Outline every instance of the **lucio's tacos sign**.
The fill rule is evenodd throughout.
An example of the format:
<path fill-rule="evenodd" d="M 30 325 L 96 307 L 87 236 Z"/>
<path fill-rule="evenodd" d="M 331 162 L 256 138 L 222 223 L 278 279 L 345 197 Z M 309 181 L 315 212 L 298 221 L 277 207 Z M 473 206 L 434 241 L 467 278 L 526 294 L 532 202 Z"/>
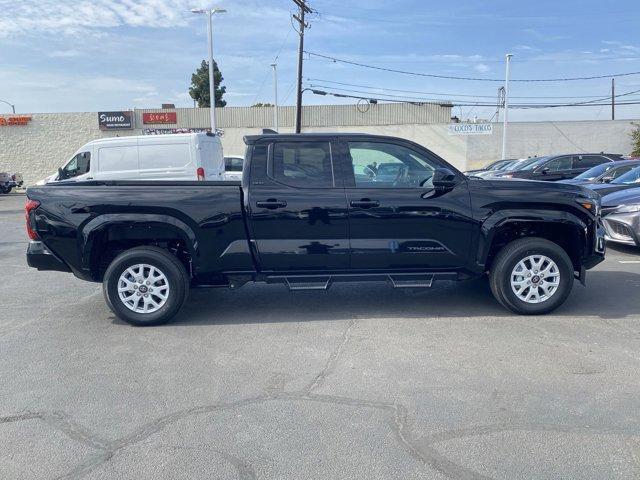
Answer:
<path fill-rule="evenodd" d="M 113 111 L 111 112 L 98 112 L 98 121 L 100 130 L 127 129 L 133 129 L 133 112 L 129 111 Z"/>

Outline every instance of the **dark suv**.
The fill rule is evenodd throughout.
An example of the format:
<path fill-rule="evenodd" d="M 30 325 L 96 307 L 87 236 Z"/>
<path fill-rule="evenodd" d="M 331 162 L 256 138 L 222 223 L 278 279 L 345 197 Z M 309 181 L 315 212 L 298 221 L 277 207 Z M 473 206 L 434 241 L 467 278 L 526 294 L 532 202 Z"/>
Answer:
<path fill-rule="evenodd" d="M 542 157 L 536 161 L 519 170 L 499 174 L 494 178 L 500 178 L 507 179 L 512 178 L 554 181 L 573 178 L 589 169 L 607 162 L 613 162 L 622 158 L 621 154 L 568 154 Z"/>

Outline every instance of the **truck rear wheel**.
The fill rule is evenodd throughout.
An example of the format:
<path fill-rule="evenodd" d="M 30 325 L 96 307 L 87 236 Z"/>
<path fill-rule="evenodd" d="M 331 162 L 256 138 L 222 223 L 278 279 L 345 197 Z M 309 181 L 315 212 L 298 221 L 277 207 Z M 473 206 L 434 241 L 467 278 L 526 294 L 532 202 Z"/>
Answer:
<path fill-rule="evenodd" d="M 572 263 L 566 252 L 558 245 L 548 240 L 541 238 L 522 238 L 509 243 L 497 254 L 490 271 L 489 279 L 491 288 L 495 297 L 503 306 L 512 311 L 519 314 L 531 315 L 547 313 L 559 307 L 566 299 L 570 293 L 573 285 L 574 276 Z"/>
<path fill-rule="evenodd" d="M 167 322 L 173 318 L 182 306 L 188 294 L 190 281 L 184 265 L 175 257 L 165 250 L 152 246 L 133 248 L 122 253 L 113 260 L 107 269 L 103 281 L 103 291 L 107 304 L 116 316 L 129 323 L 137 326 L 158 325 Z"/>

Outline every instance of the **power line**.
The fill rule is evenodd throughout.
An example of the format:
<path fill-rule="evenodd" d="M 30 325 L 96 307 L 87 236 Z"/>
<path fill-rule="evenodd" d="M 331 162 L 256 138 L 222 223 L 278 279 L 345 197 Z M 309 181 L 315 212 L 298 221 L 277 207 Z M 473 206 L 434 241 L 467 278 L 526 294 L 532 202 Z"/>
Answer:
<path fill-rule="evenodd" d="M 371 65 L 338 58 L 313 52 L 305 51 L 308 55 L 326 59 L 336 62 L 372 69 L 394 73 L 425 77 L 455 80 L 495 82 L 504 82 L 504 79 L 487 78 L 454 76 L 414 72 Z M 630 76 L 635 75 L 640 75 L 640 71 L 631 72 L 594 76 L 556 78 L 540 79 L 512 79 L 511 82 L 557 82 L 578 81 Z"/>
<path fill-rule="evenodd" d="M 446 99 L 438 99 L 422 97 L 409 97 L 400 95 L 384 94 L 387 98 L 399 99 L 403 99 L 407 101 L 421 101 L 435 103 L 446 101 L 457 105 L 466 102 L 470 102 L 470 100 L 461 100 L 448 98 Z M 312 89 L 316 89 L 320 88 L 325 89 L 332 89 L 342 92 L 359 93 L 370 95 L 374 92 L 370 92 L 359 90 L 349 89 L 334 87 L 330 87 L 318 84 L 311 84 L 308 86 Z M 572 103 L 571 105 L 575 105 L 593 103 L 608 100 L 612 97 L 608 96 L 601 96 L 592 100 L 581 102 Z M 640 90 L 637 90 L 614 96 L 614 98 L 631 95 L 640 92 Z M 528 105 L 547 105 L 550 103 L 539 103 L 529 102 Z M 459 95 L 460 96 L 472 97 L 473 96 Z M 475 103 L 482 103 L 481 102 L 472 102 Z"/>
<path fill-rule="evenodd" d="M 310 88 L 311 92 L 317 95 L 328 95 L 341 98 L 347 98 L 370 101 L 384 101 L 396 103 L 427 104 L 433 104 L 443 106 L 456 106 L 460 107 L 464 106 L 473 107 L 495 107 L 495 103 L 484 102 L 474 102 L 464 103 L 460 102 L 452 103 L 441 100 L 425 99 L 406 99 L 392 98 L 389 96 L 384 97 L 360 96 Z M 539 104 L 533 103 L 511 104 L 510 108 L 528 109 L 537 108 L 581 107 L 598 106 L 609 106 L 611 103 L 594 103 L 594 100 L 589 102 L 568 103 L 560 104 Z M 631 99 L 634 101 L 620 102 L 616 105 L 640 105 L 640 99 Z M 601 102 L 610 98 L 605 96 L 603 99 L 595 100 Z M 630 95 L 639 91 L 630 92 L 622 95 Z"/>
<path fill-rule="evenodd" d="M 474 95 L 450 93 L 442 93 L 397 89 L 384 87 L 361 85 L 315 78 L 307 78 L 308 81 L 315 81 L 325 83 L 361 88 L 376 90 L 381 90 L 393 92 L 408 93 L 414 93 L 419 94 L 452 97 L 494 98 L 495 98 L 495 95 Z M 584 99 L 601 98 L 603 95 L 573 96 L 514 96 L 510 95 L 510 98 L 529 99 Z"/>

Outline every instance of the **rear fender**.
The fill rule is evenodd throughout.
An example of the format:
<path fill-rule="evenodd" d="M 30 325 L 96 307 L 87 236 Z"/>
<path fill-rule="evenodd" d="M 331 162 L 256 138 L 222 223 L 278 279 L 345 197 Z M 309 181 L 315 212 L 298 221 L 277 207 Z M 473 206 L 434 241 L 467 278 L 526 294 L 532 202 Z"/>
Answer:
<path fill-rule="evenodd" d="M 78 238 L 82 269 L 87 273 L 91 273 L 92 261 L 92 256 L 99 247 L 98 241 L 107 230 L 112 227 L 148 228 L 159 227 L 175 233 L 184 243 L 190 254 L 195 267 L 199 258 L 199 247 L 197 238 L 192 228 L 177 218 L 168 215 L 154 214 L 103 214 L 87 222 L 79 231 Z M 151 234 L 148 240 L 154 241 L 155 239 Z"/>

